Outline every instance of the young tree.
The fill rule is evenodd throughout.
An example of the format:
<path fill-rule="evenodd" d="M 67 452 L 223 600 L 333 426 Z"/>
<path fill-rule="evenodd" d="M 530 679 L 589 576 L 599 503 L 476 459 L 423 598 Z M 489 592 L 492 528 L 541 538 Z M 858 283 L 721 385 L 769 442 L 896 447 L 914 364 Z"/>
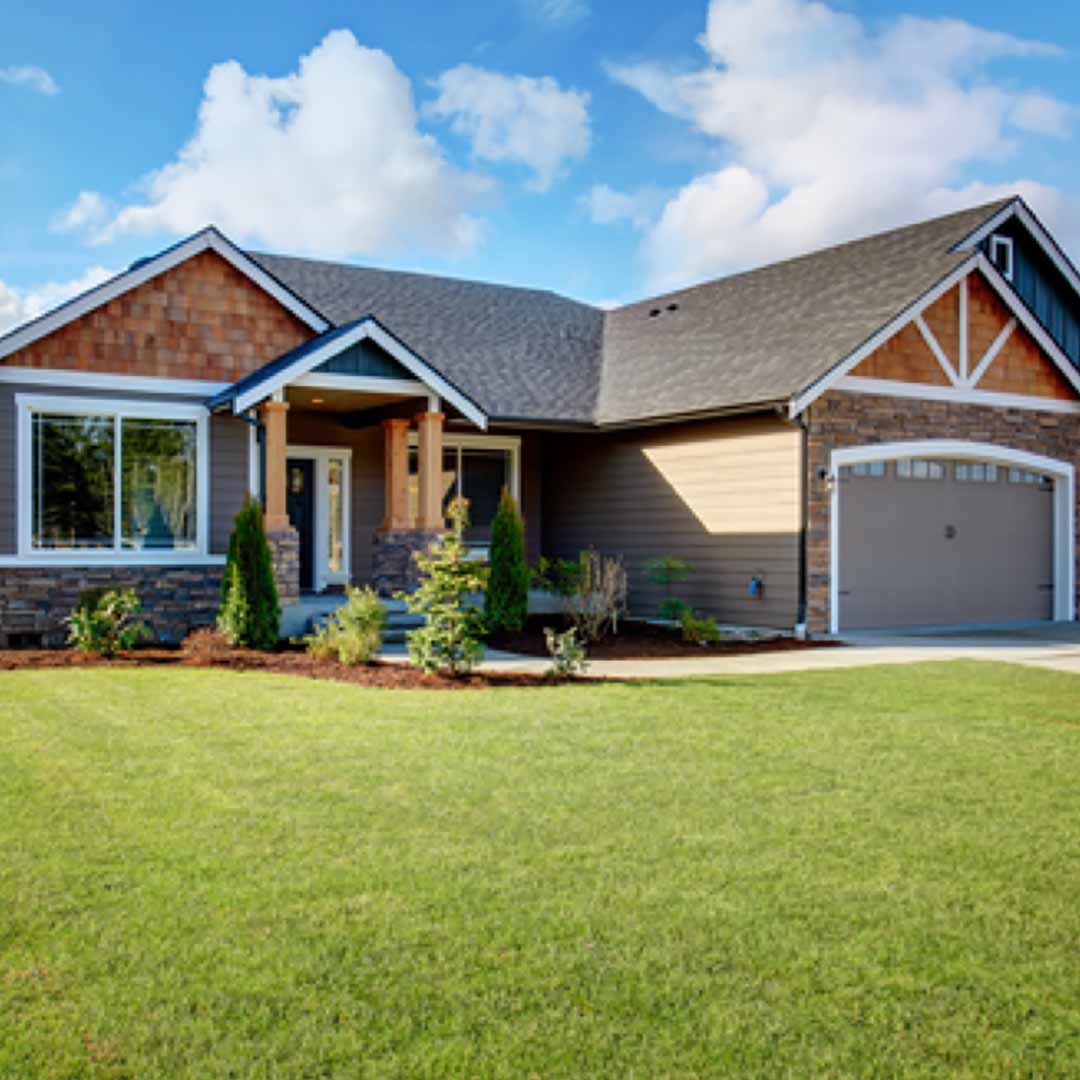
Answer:
<path fill-rule="evenodd" d="M 515 501 L 508 489 L 504 487 L 492 526 L 490 549 L 490 571 L 484 611 L 485 622 L 489 631 L 508 630 L 521 630 L 527 614 L 529 573 L 525 557 L 524 524 Z"/>
<path fill-rule="evenodd" d="M 262 511 L 258 501 L 249 495 L 235 519 L 229 543 L 226 566 L 222 581 L 218 624 L 234 645 L 269 650 L 276 646 L 279 636 L 281 611 L 274 576 L 272 557 L 264 529 Z"/>

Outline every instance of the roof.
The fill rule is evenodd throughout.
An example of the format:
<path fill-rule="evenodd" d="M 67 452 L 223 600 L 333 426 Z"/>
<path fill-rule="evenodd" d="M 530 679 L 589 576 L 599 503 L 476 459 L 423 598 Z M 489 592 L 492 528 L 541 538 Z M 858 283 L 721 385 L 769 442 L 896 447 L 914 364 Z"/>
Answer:
<path fill-rule="evenodd" d="M 551 292 L 252 252 L 251 258 L 335 324 L 344 324 L 369 311 L 439 372 L 470 396 L 491 419 L 616 424 L 790 400 L 835 366 L 970 257 L 970 251 L 953 249 L 1012 201 L 1008 199 L 873 236 L 605 312 Z"/>
<path fill-rule="evenodd" d="M 256 262 L 336 324 L 345 324 L 369 312 L 415 353 L 474 401 L 489 417 L 588 423 L 594 418 L 598 387 L 604 313 L 600 310 L 547 291 L 250 252 Z"/>

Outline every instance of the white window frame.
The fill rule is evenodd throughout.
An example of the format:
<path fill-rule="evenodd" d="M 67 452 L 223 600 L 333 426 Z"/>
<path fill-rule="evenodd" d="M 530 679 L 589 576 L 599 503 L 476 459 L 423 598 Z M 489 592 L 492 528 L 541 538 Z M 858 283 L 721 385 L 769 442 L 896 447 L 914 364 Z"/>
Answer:
<path fill-rule="evenodd" d="M 44 566 L 216 564 L 224 563 L 223 557 L 208 555 L 210 519 L 209 415 L 203 406 L 150 401 L 27 394 L 16 394 L 17 526 L 17 559 L 6 561 L 11 565 L 40 565 Z M 33 547 L 32 524 L 33 500 L 33 474 L 32 417 L 34 413 L 112 417 L 118 426 L 122 419 L 157 419 L 196 422 L 196 543 L 194 549 L 142 551 L 123 548 L 120 523 L 122 508 L 119 442 L 114 463 L 114 547 L 110 549 L 41 549 Z"/>
<path fill-rule="evenodd" d="M 286 459 L 312 460 L 315 464 L 315 488 L 313 502 L 315 522 L 313 534 L 313 587 L 315 592 L 322 592 L 330 585 L 347 585 L 351 583 L 351 530 L 352 448 L 345 446 L 291 445 L 286 446 Z M 342 571 L 332 573 L 329 569 L 329 463 L 331 459 L 343 459 L 342 536 Z"/>
<path fill-rule="evenodd" d="M 992 234 L 989 239 L 989 253 L 991 262 L 1006 281 L 1012 282 L 1014 277 L 1014 243 L 1012 238 L 998 234 Z M 1004 250 L 1007 254 L 1004 268 L 998 265 L 997 253 L 998 249 Z"/>

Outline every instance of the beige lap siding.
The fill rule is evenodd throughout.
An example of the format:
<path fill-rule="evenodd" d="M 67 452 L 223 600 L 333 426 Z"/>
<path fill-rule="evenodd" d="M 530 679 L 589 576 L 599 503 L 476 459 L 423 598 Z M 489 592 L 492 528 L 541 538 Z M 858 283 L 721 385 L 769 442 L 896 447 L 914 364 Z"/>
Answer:
<path fill-rule="evenodd" d="M 615 434 L 545 437 L 543 534 L 545 554 L 574 558 L 586 546 L 624 557 L 630 578 L 632 610 L 637 614 L 652 615 L 663 598 L 663 590 L 649 581 L 644 565 L 652 558 L 670 556 L 686 560 L 696 568 L 692 578 L 674 591 L 701 611 L 723 620 L 789 628 L 797 621 L 801 494 L 801 434 L 794 425 L 772 415 L 680 424 Z M 759 599 L 749 596 L 750 578 L 763 577 L 765 592 Z"/>
<path fill-rule="evenodd" d="M 901 441 L 949 439 L 980 442 L 1030 452 L 1073 464 L 1080 470 L 1080 415 L 1017 409 L 1005 409 L 831 391 L 810 406 L 808 443 L 810 488 L 808 544 L 808 612 L 810 628 L 815 632 L 827 632 L 830 620 L 830 532 L 831 492 L 821 473 L 828 469 L 831 450 L 847 447 Z"/>

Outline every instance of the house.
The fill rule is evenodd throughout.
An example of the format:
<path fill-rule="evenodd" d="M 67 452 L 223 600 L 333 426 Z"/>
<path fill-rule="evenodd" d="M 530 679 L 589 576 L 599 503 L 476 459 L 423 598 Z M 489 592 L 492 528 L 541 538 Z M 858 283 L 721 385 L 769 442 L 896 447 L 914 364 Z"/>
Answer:
<path fill-rule="evenodd" d="M 548 292 L 243 251 L 210 227 L 0 339 L 0 634 L 53 636 L 83 587 L 131 584 L 161 633 L 176 633 L 213 617 L 232 518 L 248 490 L 262 497 L 281 598 L 371 580 L 385 591 L 408 583 L 413 553 L 442 528 L 444 503 L 455 492 L 471 500 L 470 543 L 484 545 L 500 489 L 509 484 L 526 516 L 528 555 L 573 556 L 586 545 L 625 557 L 633 609 L 648 613 L 661 598 L 643 569 L 651 556 L 679 556 L 695 566 L 685 599 L 723 620 L 824 632 L 861 627 L 1074 618 L 1076 602 L 1076 470 L 1080 455 L 1080 278 L 1024 201 L 1015 197 L 605 312 Z"/>

